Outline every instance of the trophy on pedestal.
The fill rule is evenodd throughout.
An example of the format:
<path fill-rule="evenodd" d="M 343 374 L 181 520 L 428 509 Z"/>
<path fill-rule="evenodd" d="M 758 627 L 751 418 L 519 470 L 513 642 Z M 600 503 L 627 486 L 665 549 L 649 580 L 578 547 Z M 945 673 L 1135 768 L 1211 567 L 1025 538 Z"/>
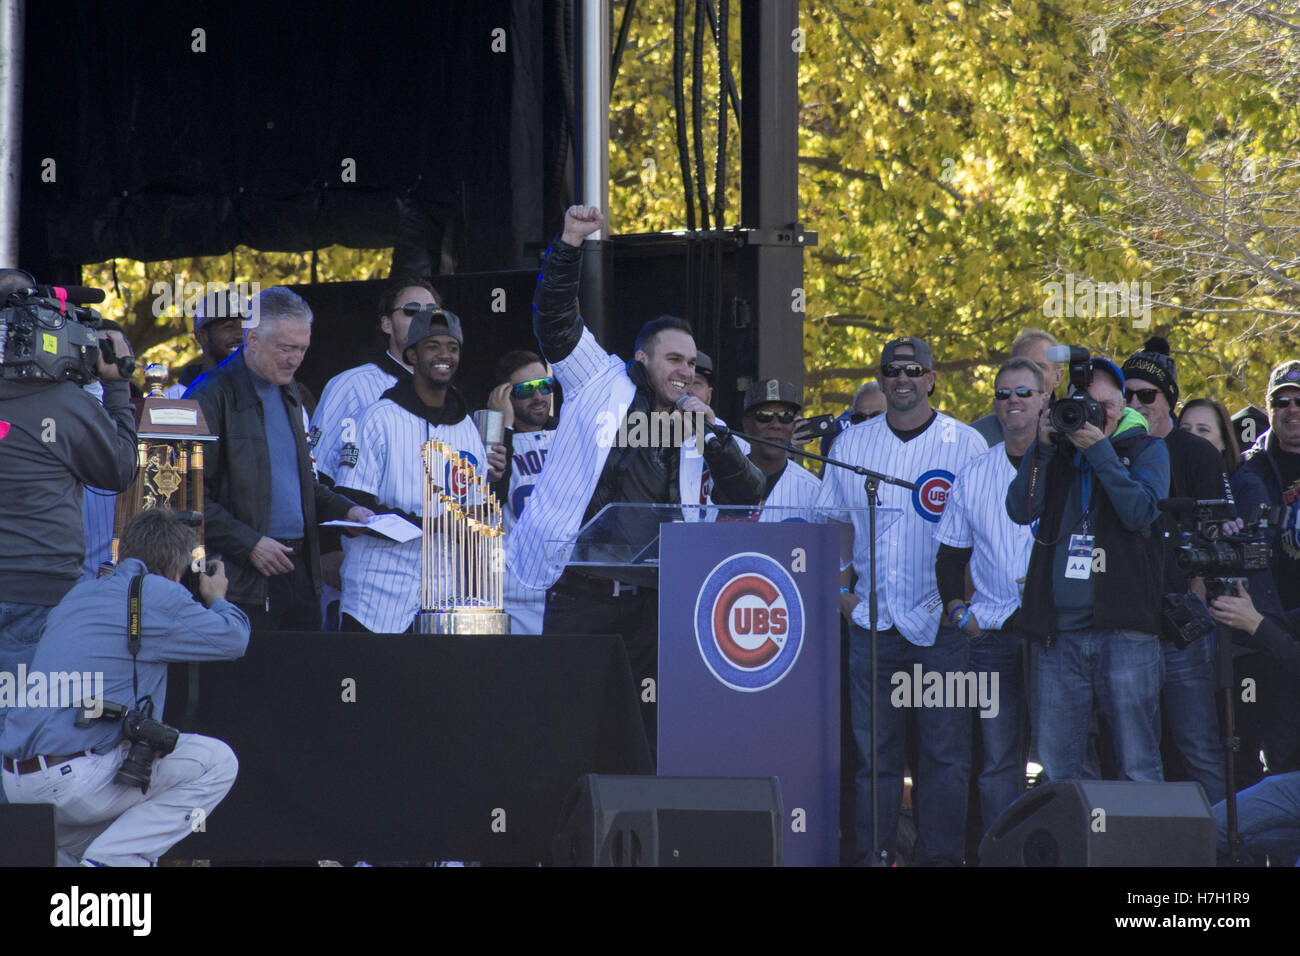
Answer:
<path fill-rule="evenodd" d="M 206 424 L 198 401 L 164 398 L 162 393 L 168 379 L 168 368 L 160 364 L 149 364 L 144 374 L 147 393 L 137 410 L 138 472 L 133 486 L 117 496 L 110 561 L 116 566 L 120 539 L 126 524 L 139 512 L 156 507 L 169 507 L 196 528 L 197 545 L 192 556 L 191 569 L 197 572 L 203 571 L 205 560 L 203 529 L 203 442 L 217 440 Z"/>

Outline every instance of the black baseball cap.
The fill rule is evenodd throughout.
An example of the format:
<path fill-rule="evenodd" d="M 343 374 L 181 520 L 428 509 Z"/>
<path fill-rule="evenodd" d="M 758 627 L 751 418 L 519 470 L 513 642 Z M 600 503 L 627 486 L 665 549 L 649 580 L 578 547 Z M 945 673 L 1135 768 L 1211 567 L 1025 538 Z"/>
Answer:
<path fill-rule="evenodd" d="M 402 355 L 422 341 L 436 335 L 449 335 L 463 346 L 462 324 L 458 316 L 437 306 L 433 306 L 419 312 L 412 318 Z"/>
<path fill-rule="evenodd" d="M 890 342 L 883 347 L 881 359 L 881 368 L 887 367 L 895 361 L 895 352 L 898 347 L 906 345 L 911 346 L 913 353 L 912 361 L 916 362 L 928 370 L 933 368 L 932 354 L 928 345 L 921 339 L 914 337 L 901 337 Z"/>
<path fill-rule="evenodd" d="M 773 378 L 753 382 L 745 392 L 744 411 L 748 412 L 752 407 L 769 402 L 777 402 L 792 405 L 798 410 L 803 408 L 799 388 L 787 381 Z"/>

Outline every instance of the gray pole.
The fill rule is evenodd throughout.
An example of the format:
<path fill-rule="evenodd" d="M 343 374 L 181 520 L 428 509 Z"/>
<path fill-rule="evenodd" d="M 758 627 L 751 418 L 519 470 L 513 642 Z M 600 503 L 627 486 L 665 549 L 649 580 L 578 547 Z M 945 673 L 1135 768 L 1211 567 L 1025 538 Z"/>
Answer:
<path fill-rule="evenodd" d="M 614 348 L 609 313 L 608 244 L 602 241 L 611 229 L 609 202 L 608 143 L 610 53 L 609 0 L 580 0 L 580 50 L 578 75 L 579 121 L 578 203 L 598 206 L 605 218 L 605 227 L 592 235 L 584 245 L 585 250 L 580 298 L 584 319 L 598 341 L 607 348 Z"/>
<path fill-rule="evenodd" d="M 0 267 L 19 267 L 19 221 L 21 186 L 21 155 L 24 27 L 25 15 L 25 0 L 0 0 Z"/>

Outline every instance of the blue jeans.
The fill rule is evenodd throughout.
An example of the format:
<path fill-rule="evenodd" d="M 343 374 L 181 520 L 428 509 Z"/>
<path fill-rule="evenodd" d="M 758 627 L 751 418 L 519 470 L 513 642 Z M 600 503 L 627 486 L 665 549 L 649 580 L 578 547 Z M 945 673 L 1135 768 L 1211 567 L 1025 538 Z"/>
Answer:
<path fill-rule="evenodd" d="M 920 664 L 924 673 L 937 672 L 941 674 L 969 671 L 969 640 L 950 626 L 941 627 L 934 647 L 916 647 L 895 630 L 878 633 L 878 677 L 873 696 L 869 632 L 855 625 L 851 627 L 849 657 L 851 719 L 860 762 L 856 776 L 856 847 L 858 860 L 868 859 L 872 850 L 871 735 L 872 698 L 877 695 L 878 820 L 880 845 L 893 860 L 903 791 L 905 726 L 911 699 L 897 707 L 890 699 L 901 685 L 893 679 L 896 674 L 912 675 L 914 664 Z M 917 710 L 920 754 L 916 773 L 915 810 L 918 835 L 914 856 L 915 864 L 962 864 L 970 764 L 970 733 L 971 707 L 923 706 Z"/>
<path fill-rule="evenodd" d="M 1268 854 L 1284 864 L 1300 866 L 1300 771 L 1266 777 L 1253 786 L 1237 794 L 1238 826 L 1244 848 L 1255 855 Z M 1220 802 L 1213 807 L 1216 824 L 1218 850 L 1221 858 L 1226 858 L 1228 850 L 1226 828 L 1226 803 Z"/>
<path fill-rule="evenodd" d="M 978 790 L 983 831 L 987 833 L 1002 812 L 1018 798 L 1024 790 L 1027 746 L 1025 686 L 1023 656 L 1025 644 L 1014 631 L 991 630 L 970 643 L 970 668 L 977 673 L 998 674 L 999 708 L 995 717 L 976 716 L 975 723 L 982 735 L 983 764 L 978 770 Z"/>
<path fill-rule="evenodd" d="M 1226 795 L 1224 760 L 1214 693 L 1214 635 L 1210 634 L 1181 650 L 1172 642 L 1162 641 L 1165 677 L 1161 698 L 1171 736 L 1189 776 L 1203 787 L 1211 805 L 1222 801 Z"/>
<path fill-rule="evenodd" d="M 13 602 L 0 602 L 0 671 L 12 674 L 16 683 L 19 664 L 31 666 L 38 642 L 52 607 L 48 606 Z M 0 707 L 0 732 L 3 731 L 8 707 Z M 0 803 L 8 802 L 0 787 Z"/>
<path fill-rule="evenodd" d="M 1163 661 L 1159 637 L 1130 630 L 1076 630 L 1060 632 L 1053 647 L 1041 648 L 1038 658 L 1038 751 L 1048 780 L 1057 781 L 1081 778 L 1084 768 L 1087 737 L 1094 700 L 1098 705 L 1112 735 L 1120 775 L 1127 780 L 1159 782 L 1164 779 L 1159 749 L 1160 733 L 1159 703 Z"/>

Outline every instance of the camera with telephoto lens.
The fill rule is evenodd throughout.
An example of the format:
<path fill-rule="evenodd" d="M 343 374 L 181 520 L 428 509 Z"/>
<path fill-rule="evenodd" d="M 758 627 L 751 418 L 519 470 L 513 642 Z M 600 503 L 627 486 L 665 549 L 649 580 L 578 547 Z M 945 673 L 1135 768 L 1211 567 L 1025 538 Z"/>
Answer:
<path fill-rule="evenodd" d="M 1088 349 L 1074 346 L 1050 346 L 1047 352 L 1047 361 L 1068 363 L 1069 379 L 1072 393 L 1069 397 L 1060 399 L 1053 397 L 1050 402 L 1049 419 L 1053 430 L 1052 437 L 1057 444 L 1069 445 L 1067 435 L 1089 424 L 1104 430 L 1105 420 L 1105 409 L 1086 392 L 1093 379 L 1092 356 Z"/>
<path fill-rule="evenodd" d="M 39 286 L 30 274 L 18 269 L 0 269 L 0 377 L 9 381 L 70 381 L 83 386 L 97 379 L 98 358 L 102 355 L 106 364 L 115 364 L 124 378 L 129 376 L 136 365 L 131 356 L 117 356 L 111 342 L 101 343 L 97 334 L 104 321 L 97 311 L 72 300 L 83 297 L 90 301 L 103 300 L 101 290 Z"/>
<path fill-rule="evenodd" d="M 78 714 L 74 724 L 83 730 L 98 721 L 122 722 L 124 735 L 131 745 L 114 779 L 114 783 L 124 786 L 138 786 L 142 792 L 147 791 L 151 777 L 152 765 L 156 758 L 173 752 L 178 742 L 180 731 L 152 718 L 153 703 L 150 697 L 144 697 L 138 709 L 128 709 L 125 705 L 104 700 L 101 713 L 93 716 L 88 710 Z"/>
<path fill-rule="evenodd" d="M 1166 499 L 1158 504 L 1161 510 L 1178 517 L 1182 542 L 1176 552 L 1177 568 L 1189 577 L 1203 577 L 1207 603 L 1225 594 L 1236 596 L 1238 583 L 1251 573 L 1269 570 L 1275 526 L 1281 510 L 1261 503 L 1252 517 L 1236 533 L 1224 534 L 1221 525 L 1237 517 L 1235 503 L 1224 500 Z M 1163 635 L 1183 647 L 1208 634 L 1216 624 L 1205 605 L 1195 595 L 1165 595 Z"/>

